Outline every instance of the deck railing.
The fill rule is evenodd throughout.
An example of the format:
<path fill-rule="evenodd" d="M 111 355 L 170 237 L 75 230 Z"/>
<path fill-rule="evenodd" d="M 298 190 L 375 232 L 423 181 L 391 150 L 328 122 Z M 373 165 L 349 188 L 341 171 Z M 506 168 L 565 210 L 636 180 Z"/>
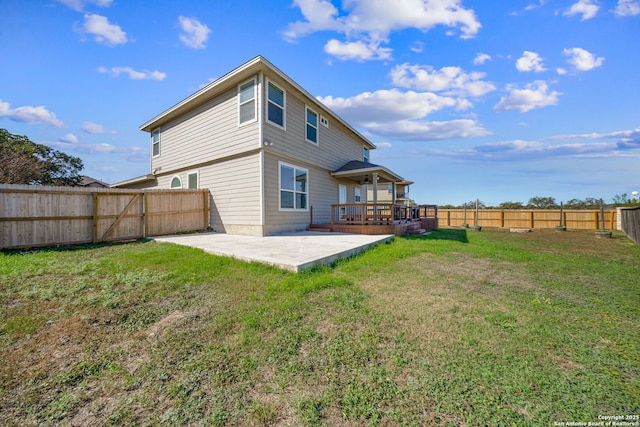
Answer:
<path fill-rule="evenodd" d="M 420 208 L 397 204 L 383 203 L 374 204 L 372 203 L 354 203 L 352 204 L 336 204 L 332 205 L 332 224 L 372 225 L 385 225 L 396 224 L 420 219 Z"/>

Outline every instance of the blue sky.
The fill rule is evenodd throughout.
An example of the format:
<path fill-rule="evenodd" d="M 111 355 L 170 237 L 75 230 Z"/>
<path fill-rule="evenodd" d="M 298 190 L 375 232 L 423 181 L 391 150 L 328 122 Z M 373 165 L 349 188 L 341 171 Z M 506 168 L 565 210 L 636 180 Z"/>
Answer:
<path fill-rule="evenodd" d="M 458 204 L 478 198 L 491 206 L 506 201 L 526 202 L 533 196 L 552 196 L 558 201 L 591 197 L 609 200 L 615 195 L 640 191 L 640 0 L 313 0 L 260 1 L 1 0 L 0 11 L 0 127 L 84 159 L 86 174 L 111 183 L 149 173 L 149 137 L 137 127 L 210 82 L 259 54 L 264 56 L 378 145 L 370 159 L 415 182 L 410 196 L 419 203 Z"/>

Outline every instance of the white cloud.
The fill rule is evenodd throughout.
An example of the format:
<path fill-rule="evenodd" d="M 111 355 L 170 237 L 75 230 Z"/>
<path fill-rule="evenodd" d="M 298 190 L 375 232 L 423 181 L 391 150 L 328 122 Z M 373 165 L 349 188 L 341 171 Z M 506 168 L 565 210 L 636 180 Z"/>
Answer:
<path fill-rule="evenodd" d="M 389 123 L 372 123 L 367 126 L 368 131 L 382 136 L 405 140 L 423 141 L 477 137 L 489 135 L 491 133 L 483 128 L 476 120 L 462 119 L 463 120 L 441 121 L 420 121 L 402 120 Z"/>
<path fill-rule="evenodd" d="M 76 144 L 78 143 L 78 139 L 74 134 L 70 133 L 67 134 L 58 138 L 59 141 L 68 143 L 72 144 Z"/>
<path fill-rule="evenodd" d="M 121 147 L 106 143 L 86 144 L 88 143 L 76 143 L 61 141 L 59 142 L 45 142 L 46 145 L 66 151 L 87 154 L 112 155 L 134 162 L 148 162 L 150 150 L 134 146 Z"/>
<path fill-rule="evenodd" d="M 604 61 L 605 57 L 597 57 L 593 54 L 586 50 L 581 48 L 573 48 L 569 49 L 564 49 L 563 54 L 570 58 L 566 61 L 574 66 L 575 70 L 580 71 L 588 71 L 601 66 Z"/>
<path fill-rule="evenodd" d="M 379 59 L 380 53 L 379 43 L 388 41 L 388 36 L 391 32 L 411 28 L 427 31 L 439 25 L 460 29 L 462 38 L 473 38 L 481 27 L 473 10 L 461 7 L 461 0 L 396 0 L 392 2 L 385 0 L 353 0 L 343 1 L 343 14 L 328 0 L 294 0 L 294 5 L 300 9 L 305 20 L 290 23 L 283 34 L 286 41 L 294 41 L 299 38 L 318 31 L 333 31 L 344 34 L 349 40 L 343 43 L 332 40 L 330 46 L 342 54 L 347 47 L 351 49 L 367 47 L 372 51 L 371 46 L 376 46 L 377 55 L 370 55 L 370 59 Z M 366 55 L 361 54 L 354 55 L 347 55 L 362 60 Z M 358 42 L 362 44 L 351 45 Z"/>
<path fill-rule="evenodd" d="M 392 147 L 393 146 L 392 143 L 388 142 L 376 142 L 375 146 L 376 144 L 377 149 L 387 149 Z"/>
<path fill-rule="evenodd" d="M 348 121 L 364 125 L 377 122 L 387 122 L 406 119 L 418 119 L 426 116 L 431 113 L 447 107 L 455 107 L 459 104 L 456 99 L 449 97 L 443 97 L 432 93 L 411 91 L 403 92 L 397 89 L 381 90 L 373 92 L 365 92 L 349 98 L 335 97 L 317 97 L 320 101 L 343 117 Z"/>
<path fill-rule="evenodd" d="M 567 70 L 564 68 L 560 67 L 556 69 L 556 72 L 560 75 L 565 75 L 567 74 Z"/>
<path fill-rule="evenodd" d="M 205 49 L 205 44 L 211 31 L 207 26 L 199 22 L 197 19 L 180 16 L 179 21 L 180 27 L 183 32 L 179 35 L 179 39 L 188 47 L 195 49 Z"/>
<path fill-rule="evenodd" d="M 544 67 L 542 58 L 540 57 L 538 53 L 529 51 L 524 51 L 523 56 L 516 61 L 516 67 L 518 71 L 523 72 L 542 72 L 547 70 Z"/>
<path fill-rule="evenodd" d="M 513 85 L 508 85 L 507 88 L 510 92 L 508 96 L 503 96 L 498 104 L 492 108 L 496 111 L 514 111 L 527 112 L 534 109 L 558 104 L 558 99 L 561 93 L 556 91 L 549 91 L 548 84 L 544 81 L 536 81 L 526 85 L 524 89 L 520 89 Z"/>
<path fill-rule="evenodd" d="M 113 0 L 56 0 L 59 2 L 77 11 L 83 11 L 86 4 L 92 4 L 101 7 L 109 7 Z"/>
<path fill-rule="evenodd" d="M 618 16 L 631 16 L 640 15 L 640 1 L 636 0 L 618 0 L 618 2 L 614 13 Z"/>
<path fill-rule="evenodd" d="M 416 41 L 410 48 L 411 51 L 415 53 L 422 53 L 424 50 L 424 43 L 420 41 Z"/>
<path fill-rule="evenodd" d="M 459 67 L 444 67 L 439 70 L 427 65 L 411 65 L 406 63 L 397 66 L 393 68 L 390 74 L 392 82 L 395 86 L 430 91 L 443 91 L 447 95 L 467 96 L 476 97 L 481 96 L 496 89 L 493 84 L 482 80 L 487 74 L 479 72 L 466 73 Z"/>
<path fill-rule="evenodd" d="M 370 60 L 385 60 L 391 58 L 392 49 L 379 47 L 379 43 L 369 43 L 367 44 L 361 41 L 353 42 L 347 42 L 343 43 L 332 38 L 324 47 L 325 52 L 342 60 L 349 60 L 351 59 L 359 61 Z"/>
<path fill-rule="evenodd" d="M 474 65 L 481 65 L 488 61 L 489 61 L 493 58 L 489 55 L 484 53 L 478 53 L 474 59 L 473 62 Z"/>
<path fill-rule="evenodd" d="M 63 122 L 57 119 L 56 114 L 47 110 L 45 106 L 24 106 L 13 109 L 10 108 L 10 104 L 7 102 L 3 102 L 0 98 L 0 117 L 6 117 L 14 121 L 32 124 L 44 124 L 58 128 L 60 128 L 64 126 Z"/>
<path fill-rule="evenodd" d="M 112 77 L 119 77 L 119 75 L 123 73 L 128 75 L 131 80 L 155 80 L 159 81 L 166 78 L 166 73 L 157 71 L 150 71 L 146 70 L 138 71 L 135 70 L 130 67 L 126 66 L 127 67 L 112 67 L 110 70 L 105 67 L 99 67 L 98 71 L 101 73 L 110 73 Z"/>
<path fill-rule="evenodd" d="M 84 23 L 82 31 L 95 35 L 94 40 L 100 43 L 113 46 L 114 45 L 127 43 L 126 32 L 122 31 L 120 27 L 117 25 L 109 23 L 108 19 L 103 16 L 95 14 L 84 14 Z"/>
<path fill-rule="evenodd" d="M 582 15 L 581 20 L 584 21 L 593 18 L 597 13 L 600 7 L 595 0 L 579 0 L 578 2 L 573 4 L 568 10 L 562 14 L 566 16 L 571 16 L 580 14 Z"/>
<path fill-rule="evenodd" d="M 92 122 L 84 122 L 81 128 L 84 132 L 91 134 L 113 134 L 117 133 L 115 131 L 106 129 L 105 127 L 99 124 Z"/>

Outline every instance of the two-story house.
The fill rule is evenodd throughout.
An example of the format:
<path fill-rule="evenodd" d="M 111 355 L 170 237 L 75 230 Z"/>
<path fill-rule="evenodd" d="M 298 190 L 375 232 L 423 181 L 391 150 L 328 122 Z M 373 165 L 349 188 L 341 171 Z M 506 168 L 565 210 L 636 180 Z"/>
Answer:
<path fill-rule="evenodd" d="M 367 202 L 367 185 L 376 186 L 406 182 L 387 168 L 369 163 L 369 156 L 375 145 L 262 56 L 258 56 L 216 80 L 142 125 L 140 129 L 150 133 L 151 161 L 151 174 L 118 183 L 113 186 L 135 188 L 208 188 L 211 195 L 211 227 L 216 231 L 261 236 L 306 229 L 311 223 L 324 224 L 345 218 L 346 209 L 334 205 Z"/>

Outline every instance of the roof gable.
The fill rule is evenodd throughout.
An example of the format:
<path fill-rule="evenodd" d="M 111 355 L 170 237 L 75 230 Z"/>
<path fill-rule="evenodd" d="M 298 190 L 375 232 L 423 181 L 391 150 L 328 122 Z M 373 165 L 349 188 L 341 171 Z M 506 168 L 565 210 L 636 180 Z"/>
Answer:
<path fill-rule="evenodd" d="M 239 84 L 260 72 L 265 72 L 276 75 L 302 95 L 307 103 L 315 104 L 319 108 L 325 110 L 332 118 L 340 123 L 365 145 L 372 149 L 377 148 L 374 144 L 356 130 L 339 116 L 323 104 L 316 98 L 265 58 L 261 56 L 257 56 L 214 81 L 140 126 L 140 130 L 149 132 L 196 109 L 225 91 Z"/>

